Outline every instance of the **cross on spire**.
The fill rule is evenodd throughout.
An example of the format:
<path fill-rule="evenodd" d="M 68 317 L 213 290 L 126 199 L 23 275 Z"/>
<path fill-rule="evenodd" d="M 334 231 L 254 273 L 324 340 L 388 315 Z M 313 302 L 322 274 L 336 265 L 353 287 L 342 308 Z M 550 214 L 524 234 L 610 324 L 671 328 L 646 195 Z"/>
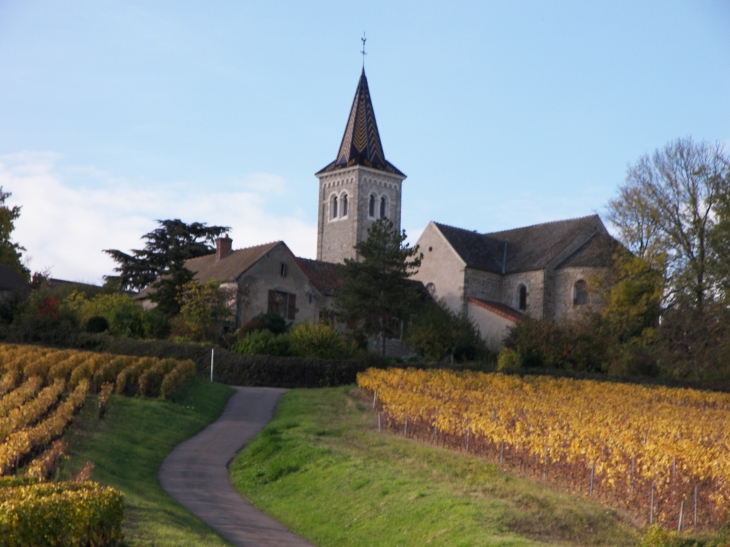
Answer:
<path fill-rule="evenodd" d="M 364 31 L 363 36 L 361 39 L 362 43 L 362 48 L 361 53 L 363 56 L 363 69 L 364 67 L 365 55 L 367 54 L 365 50 L 366 42 L 367 39 Z"/>

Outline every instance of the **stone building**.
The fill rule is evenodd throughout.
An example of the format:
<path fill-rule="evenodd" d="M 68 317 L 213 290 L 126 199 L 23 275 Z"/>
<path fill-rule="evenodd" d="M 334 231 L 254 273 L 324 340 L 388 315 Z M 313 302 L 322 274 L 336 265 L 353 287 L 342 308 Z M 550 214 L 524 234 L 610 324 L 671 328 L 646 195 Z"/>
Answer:
<path fill-rule="evenodd" d="M 407 177 L 385 158 L 372 104 L 366 76 L 363 68 L 339 150 L 335 160 L 316 173 L 319 180 L 317 259 L 329 262 L 342 262 L 347 258 L 355 258 L 355 245 L 366 238 L 369 226 L 378 218 L 386 217 L 392 221 L 396 229 L 400 232 L 402 182 Z"/>
<path fill-rule="evenodd" d="M 525 315 L 538 319 L 550 319 L 560 323 L 601 305 L 589 288 L 589 281 L 609 267 L 618 244 L 608 233 L 600 218 L 593 216 L 546 223 L 503 231 L 483 234 L 430 221 L 418 242 L 423 257 L 421 268 L 414 278 L 421 281 L 434 298 L 442 300 L 453 311 L 466 314 L 474 320 L 490 347 L 498 349 L 508 329 Z"/>

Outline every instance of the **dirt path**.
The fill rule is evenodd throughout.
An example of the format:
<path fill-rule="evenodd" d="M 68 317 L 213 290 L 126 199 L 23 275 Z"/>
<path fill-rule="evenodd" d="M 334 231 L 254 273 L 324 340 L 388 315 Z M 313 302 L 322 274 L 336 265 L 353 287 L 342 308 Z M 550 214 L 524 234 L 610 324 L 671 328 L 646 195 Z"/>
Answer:
<path fill-rule="evenodd" d="M 315 547 L 302 538 L 290 532 L 280 523 L 256 509 L 235 491 L 229 480 L 228 465 L 239 450 L 270 421 L 279 399 L 286 389 L 237 387 L 237 393 L 232 396 L 219 419 L 194 437 L 178 445 L 165 459 L 160 469 L 159 478 L 164 489 L 182 505 L 235 545 L 245 547 Z"/>

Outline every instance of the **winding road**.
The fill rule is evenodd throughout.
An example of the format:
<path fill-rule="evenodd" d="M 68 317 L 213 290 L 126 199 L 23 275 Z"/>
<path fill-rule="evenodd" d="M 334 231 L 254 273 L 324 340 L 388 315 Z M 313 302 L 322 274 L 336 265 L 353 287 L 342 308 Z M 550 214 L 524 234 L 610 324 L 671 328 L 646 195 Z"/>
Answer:
<path fill-rule="evenodd" d="M 271 420 L 278 400 L 286 390 L 273 388 L 236 387 L 237 392 L 232 396 L 219 419 L 195 436 L 179 445 L 166 457 L 159 471 L 159 479 L 164 489 L 183 506 L 210 526 L 223 537 L 235 545 L 243 547 L 315 547 L 310 543 L 294 534 L 277 521 L 256 509 L 244 498 L 238 494 L 230 482 L 228 466 L 237 453 Z"/>

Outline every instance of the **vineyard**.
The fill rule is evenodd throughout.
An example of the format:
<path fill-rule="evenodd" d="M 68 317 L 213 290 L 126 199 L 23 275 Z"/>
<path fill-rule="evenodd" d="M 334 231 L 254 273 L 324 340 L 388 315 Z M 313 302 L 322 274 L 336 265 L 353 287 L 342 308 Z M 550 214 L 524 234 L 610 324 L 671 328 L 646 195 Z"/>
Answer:
<path fill-rule="evenodd" d="M 428 442 L 484 457 L 522 474 L 530 475 L 569 490 L 592 496 L 633 513 L 642 521 L 676 529 L 715 527 L 727 520 L 730 500 L 730 394 L 592 381 L 464 372 L 371 369 L 358 375 L 358 386 L 373 397 L 373 408 L 377 407 L 379 426 Z"/>
<path fill-rule="evenodd" d="M 29 538 L 37 538 L 40 530 L 47 530 L 44 543 L 62 545 L 51 540 L 49 536 L 82 538 L 81 544 L 104 545 L 120 538 L 123 509 L 121 494 L 91 483 L 47 483 L 63 454 L 64 444 L 60 438 L 86 401 L 89 394 L 97 394 L 98 416 L 102 419 L 111 394 L 169 398 L 196 373 L 193 361 L 124 356 L 16 345 L 0 345 L 0 516 L 0 545 L 35 544 Z M 109 522 L 117 522 L 116 527 L 109 528 Z M 57 523 L 49 528 L 48 521 Z"/>

